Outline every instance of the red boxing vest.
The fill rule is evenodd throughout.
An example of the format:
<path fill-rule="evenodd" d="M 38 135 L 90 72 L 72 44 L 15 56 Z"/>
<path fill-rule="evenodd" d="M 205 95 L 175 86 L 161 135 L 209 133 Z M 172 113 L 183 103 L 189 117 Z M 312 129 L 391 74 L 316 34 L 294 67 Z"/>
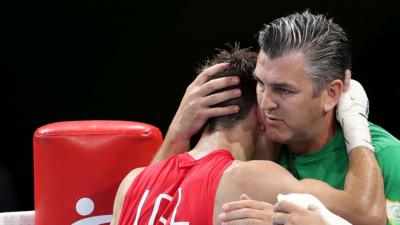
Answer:
<path fill-rule="evenodd" d="M 225 170 L 233 161 L 233 157 L 230 152 L 223 150 L 217 150 L 207 155 L 200 159 L 196 160 L 187 153 L 181 154 L 155 164 L 149 166 L 140 173 L 132 183 L 127 192 L 121 212 L 119 221 L 119 225 L 159 225 L 163 224 L 180 225 L 213 225 L 213 220 L 214 202 L 216 191 L 222 175 Z"/>

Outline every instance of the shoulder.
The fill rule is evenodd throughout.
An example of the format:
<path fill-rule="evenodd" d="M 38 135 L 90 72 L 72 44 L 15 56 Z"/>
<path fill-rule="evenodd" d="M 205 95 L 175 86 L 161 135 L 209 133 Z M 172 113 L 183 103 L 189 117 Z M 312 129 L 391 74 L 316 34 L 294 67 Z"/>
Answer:
<path fill-rule="evenodd" d="M 127 181 L 133 181 L 136 177 L 138 175 L 147 167 L 138 167 L 140 168 L 136 168 L 130 171 L 126 177 L 125 176 L 124 180 L 127 179 Z"/>
<path fill-rule="evenodd" d="M 137 176 L 142 172 L 145 167 L 140 167 L 142 168 L 138 168 L 134 169 L 128 173 L 128 175 L 124 178 L 119 186 L 114 202 L 113 211 L 113 216 L 112 223 L 113 225 L 118 223 L 120 215 L 122 209 L 126 194 L 130 186 Z"/>
<path fill-rule="evenodd" d="M 226 172 L 227 173 L 229 173 L 234 176 L 240 176 L 247 175 L 245 178 L 251 179 L 254 178 L 248 175 L 256 175 L 259 177 L 262 176 L 272 177 L 274 174 L 281 175 L 285 175 L 291 176 L 291 174 L 284 168 L 278 164 L 272 161 L 266 160 L 253 160 L 249 161 L 235 161 L 235 163 L 230 166 Z"/>
<path fill-rule="evenodd" d="M 375 151 L 378 155 L 381 151 L 388 149 L 396 149 L 398 150 L 398 154 L 400 154 L 400 141 L 395 137 L 387 131 L 381 127 L 372 123 L 370 123 L 370 128 L 372 140 L 375 150 Z"/>
<path fill-rule="evenodd" d="M 381 168 L 387 167 L 391 167 L 396 166 L 394 167 L 400 168 L 400 164 L 398 163 L 400 160 L 400 142 L 397 138 L 392 135 L 387 131 L 377 125 L 370 123 L 370 127 L 373 145 L 375 150 L 375 154 Z"/>
<path fill-rule="evenodd" d="M 145 168 L 146 167 L 139 167 L 141 168 L 136 168 L 130 171 L 122 181 L 120 185 L 120 188 L 126 193 L 132 183 L 136 178 Z"/>
<path fill-rule="evenodd" d="M 375 154 L 380 168 L 381 168 L 383 177 L 385 181 L 385 194 L 387 198 L 394 200 L 400 200 L 400 192 L 398 191 L 398 187 L 400 184 L 400 176 L 397 175 L 400 170 L 400 142 L 397 138 L 392 135 L 387 131 L 381 127 L 370 122 L 370 127 L 372 139 L 375 150 Z"/>
<path fill-rule="evenodd" d="M 281 166 L 271 161 L 258 160 L 246 161 L 248 162 L 240 161 L 235 161 L 224 173 L 224 179 L 230 184 L 236 184 L 236 186 L 241 188 L 240 192 L 248 194 L 255 199 L 263 200 L 269 202 L 276 201 L 276 195 L 279 193 L 284 193 L 290 190 L 294 191 L 294 186 L 298 185 L 298 181 L 285 169 Z"/>
<path fill-rule="evenodd" d="M 145 168 L 146 167 L 142 167 L 134 169 L 127 174 L 127 175 L 122 181 L 118 189 L 117 195 L 125 196 L 126 193 L 132 183 L 135 179 Z"/>
<path fill-rule="evenodd" d="M 264 174 L 268 174 L 273 171 L 278 171 L 284 168 L 281 167 L 281 166 L 274 162 L 265 160 L 258 160 L 244 161 L 240 161 L 236 160 L 226 171 L 226 173 L 230 174 L 233 176 L 240 176 L 244 174 L 260 175 L 262 170 L 263 171 L 267 173 Z"/>

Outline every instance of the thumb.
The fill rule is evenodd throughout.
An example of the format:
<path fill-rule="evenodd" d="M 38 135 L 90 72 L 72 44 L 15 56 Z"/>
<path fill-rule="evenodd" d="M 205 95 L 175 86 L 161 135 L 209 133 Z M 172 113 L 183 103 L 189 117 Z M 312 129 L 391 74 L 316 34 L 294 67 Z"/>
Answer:
<path fill-rule="evenodd" d="M 344 88 L 343 92 L 344 90 L 344 92 L 348 91 L 348 90 L 350 86 L 351 74 L 351 70 L 347 69 L 345 72 Z"/>
<path fill-rule="evenodd" d="M 240 200 L 252 200 L 248 195 L 244 194 L 243 193 L 240 197 Z"/>

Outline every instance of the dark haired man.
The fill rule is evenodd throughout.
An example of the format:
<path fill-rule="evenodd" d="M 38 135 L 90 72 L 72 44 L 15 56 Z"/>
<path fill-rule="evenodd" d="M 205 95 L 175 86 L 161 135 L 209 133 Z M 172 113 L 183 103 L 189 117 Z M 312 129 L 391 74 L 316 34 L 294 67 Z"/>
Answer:
<path fill-rule="evenodd" d="M 223 77 L 232 72 L 238 75 L 243 82 L 235 88 L 241 88 L 242 97 L 222 103 L 223 105 L 230 104 L 238 104 L 245 109 L 231 116 L 215 118 L 207 123 L 200 139 L 194 149 L 187 153 L 181 154 L 147 167 L 133 170 L 123 181 L 118 191 L 115 202 L 113 224 L 158 224 L 159 222 L 171 224 L 177 223 L 184 224 L 216 224 L 214 216 L 221 212 L 221 207 L 226 197 L 217 197 L 215 204 L 214 201 L 221 178 L 225 170 L 230 168 L 234 159 L 247 160 L 251 158 L 259 132 L 256 105 L 255 107 L 256 98 L 254 90 L 255 82 L 252 76 L 257 56 L 254 52 L 234 48 L 232 52 L 222 51 L 213 58 L 205 67 L 211 66 L 217 63 L 229 62 L 229 68 L 224 72 L 215 74 L 211 79 Z"/>

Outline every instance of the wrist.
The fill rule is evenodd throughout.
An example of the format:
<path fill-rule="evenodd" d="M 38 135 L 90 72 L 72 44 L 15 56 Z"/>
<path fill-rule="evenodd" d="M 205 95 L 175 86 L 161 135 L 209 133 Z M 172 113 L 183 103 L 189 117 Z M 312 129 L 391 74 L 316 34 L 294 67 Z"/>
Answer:
<path fill-rule="evenodd" d="M 188 137 L 185 135 L 180 134 L 176 132 L 170 132 L 168 131 L 163 142 L 163 148 L 167 148 L 170 151 L 181 153 L 182 152 L 188 151 L 190 146 L 190 137 Z"/>
<path fill-rule="evenodd" d="M 353 114 L 353 115 L 345 117 L 342 118 L 341 123 L 343 129 L 345 140 L 347 151 L 349 152 L 358 147 L 365 147 L 373 151 L 374 149 L 372 144 L 369 126 L 368 120 L 366 118 L 359 114 Z"/>

